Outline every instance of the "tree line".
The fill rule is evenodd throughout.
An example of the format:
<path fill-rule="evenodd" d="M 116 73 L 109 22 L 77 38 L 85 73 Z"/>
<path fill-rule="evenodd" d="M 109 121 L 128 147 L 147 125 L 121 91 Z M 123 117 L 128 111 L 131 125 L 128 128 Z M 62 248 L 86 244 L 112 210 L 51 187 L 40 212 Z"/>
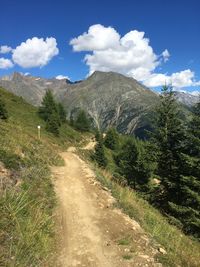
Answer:
<path fill-rule="evenodd" d="M 109 159 L 106 154 L 106 150 L 111 150 L 113 159 L 115 164 L 115 169 L 112 170 L 114 179 L 121 183 L 129 186 L 138 192 L 163 213 L 167 216 L 170 222 L 181 228 L 186 233 L 194 236 L 200 239 L 200 140 L 200 101 L 193 107 L 189 121 L 183 120 L 183 116 L 180 107 L 176 102 L 172 88 L 167 86 L 163 86 L 159 104 L 155 110 L 155 117 L 152 125 L 153 131 L 149 135 L 149 140 L 145 142 L 134 137 L 119 135 L 116 130 L 112 128 L 108 130 L 105 139 L 99 131 L 96 135 L 97 143 L 93 157 L 100 167 L 109 168 Z"/>
<path fill-rule="evenodd" d="M 60 132 L 60 128 L 63 124 L 67 122 L 67 113 L 64 107 L 61 102 L 56 102 L 51 91 L 52 90 L 47 90 L 45 96 L 44 96 L 40 107 L 39 108 L 38 112 L 40 117 L 46 122 L 46 130 L 52 133 L 57 136 L 59 136 Z M 80 131 L 89 131 L 91 127 L 91 123 L 86 114 L 85 111 L 80 109 L 78 113 L 77 113 L 75 117 L 70 116 L 70 124 L 75 128 Z"/>

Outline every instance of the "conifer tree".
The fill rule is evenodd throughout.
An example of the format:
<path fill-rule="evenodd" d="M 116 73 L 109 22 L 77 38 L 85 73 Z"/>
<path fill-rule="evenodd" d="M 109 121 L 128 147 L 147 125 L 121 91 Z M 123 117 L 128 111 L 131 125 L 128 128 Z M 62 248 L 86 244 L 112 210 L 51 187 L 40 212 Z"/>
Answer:
<path fill-rule="evenodd" d="M 108 148 L 112 150 L 114 150 L 118 147 L 119 143 L 119 139 L 118 134 L 115 128 L 110 128 L 107 132 L 104 142 L 104 145 Z"/>
<path fill-rule="evenodd" d="M 1 98 L 0 99 L 0 119 L 5 120 L 9 119 L 8 118 L 8 114 L 5 104 Z"/>
<path fill-rule="evenodd" d="M 95 134 L 95 138 L 96 142 L 103 141 L 103 137 L 101 132 L 97 129 L 96 128 Z"/>
<path fill-rule="evenodd" d="M 132 137 L 125 141 L 125 142 L 122 146 L 119 153 L 115 156 L 115 161 L 118 167 L 118 172 L 125 177 L 127 181 L 129 186 L 140 191 L 148 191 L 149 185 L 149 181 L 153 170 L 152 165 L 150 161 L 146 152 L 147 152 L 142 142 L 140 142 Z"/>
<path fill-rule="evenodd" d="M 48 117 L 48 119 L 46 123 L 46 129 L 50 132 L 54 134 L 55 136 L 59 136 L 59 126 L 60 128 L 59 119 L 58 113 L 54 111 L 54 112 L 51 113 Z"/>
<path fill-rule="evenodd" d="M 66 121 L 66 117 L 67 115 L 65 110 L 62 104 L 59 102 L 57 107 L 59 116 L 60 118 L 61 123 L 65 123 Z"/>
<path fill-rule="evenodd" d="M 74 126 L 79 130 L 82 131 L 89 131 L 90 129 L 90 122 L 86 115 L 85 111 L 84 110 L 80 110 L 77 116 L 77 117 L 74 122 Z"/>
<path fill-rule="evenodd" d="M 176 203 L 170 203 L 171 209 L 176 217 L 182 222 L 184 231 L 197 237 L 200 238 L 200 100 L 193 110 L 193 117 L 189 125 L 187 135 L 187 144 L 186 149 L 182 155 L 183 159 L 182 169 L 182 173 L 180 181 L 180 197 L 181 202 L 179 207 Z"/>
<path fill-rule="evenodd" d="M 180 118 L 178 105 L 174 98 L 172 88 L 164 86 L 159 107 L 157 110 L 157 117 L 155 131 L 152 140 L 157 148 L 157 159 L 158 167 L 157 172 L 161 179 L 159 195 L 155 195 L 156 202 L 170 217 L 172 221 L 181 226 L 184 231 L 199 237 L 200 229 L 200 216 L 199 212 L 200 208 L 200 198 L 199 194 L 200 190 L 200 169 L 199 138 L 200 124 L 199 116 L 200 112 L 198 104 L 194 110 L 194 116 L 187 132 L 186 129 Z"/>
<path fill-rule="evenodd" d="M 99 139 L 95 147 L 95 151 L 93 157 L 93 158 L 97 163 L 99 166 L 104 168 L 106 167 L 108 162 L 107 163 L 107 159 L 105 155 L 105 152 L 103 143 L 102 138 L 99 138 Z"/>
<path fill-rule="evenodd" d="M 43 118 L 46 122 L 52 114 L 52 113 L 57 112 L 58 114 L 58 109 L 57 105 L 55 101 L 52 93 L 51 90 L 47 90 L 45 96 L 43 98 L 41 106 L 39 109 L 39 115 Z"/>
<path fill-rule="evenodd" d="M 156 111 L 157 116 L 155 122 L 154 129 L 154 133 L 151 140 L 156 146 L 157 150 L 157 161 L 158 165 L 157 174 L 161 177 L 160 192 L 160 199 L 157 195 L 157 204 L 161 205 L 163 209 L 168 210 L 170 201 L 175 203 L 179 197 L 179 193 L 180 171 L 182 163 L 181 154 L 184 148 L 185 136 L 184 126 L 182 122 L 179 117 L 179 110 L 171 87 L 164 86 L 160 98 L 160 103 Z"/>

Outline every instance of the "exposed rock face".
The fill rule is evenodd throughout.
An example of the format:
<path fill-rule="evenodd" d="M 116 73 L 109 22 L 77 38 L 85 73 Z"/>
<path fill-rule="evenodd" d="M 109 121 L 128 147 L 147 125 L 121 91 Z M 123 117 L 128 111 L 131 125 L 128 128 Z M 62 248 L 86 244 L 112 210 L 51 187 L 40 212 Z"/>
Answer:
<path fill-rule="evenodd" d="M 105 73 L 101 72 L 95 72 L 86 80 L 80 83 L 70 85 L 67 93 L 63 95 L 62 101 L 68 109 L 68 110 L 73 112 L 76 107 L 84 108 L 93 119 L 96 125 L 100 128 L 105 129 L 111 125 L 116 127 L 119 132 L 131 134 L 138 128 L 145 126 L 145 122 L 144 117 L 149 114 L 149 111 L 156 102 L 157 102 L 158 98 L 157 94 L 151 91 L 147 88 L 143 86 L 135 80 L 116 73 L 110 72 Z"/>
<path fill-rule="evenodd" d="M 184 92 L 180 92 L 176 91 L 175 94 L 175 96 L 177 100 L 178 101 L 186 106 L 190 107 L 196 104 L 198 101 L 200 97 L 200 94 L 199 96 L 197 95 L 193 95 L 189 93 Z"/>
<path fill-rule="evenodd" d="M 145 87 L 135 80 L 113 72 L 100 72 L 98 71 L 93 73 L 90 77 L 85 80 L 74 83 L 72 83 L 68 80 L 47 79 L 39 77 L 25 76 L 18 73 L 15 73 L 10 76 L 5 76 L 0 79 L 0 85 L 15 94 L 22 97 L 31 104 L 38 106 L 41 102 L 46 90 L 51 89 L 56 99 L 63 103 L 68 112 L 68 115 L 76 113 L 79 108 L 85 109 L 91 118 L 92 118 L 94 125 L 104 130 L 110 126 L 115 126 L 119 132 L 129 134 L 137 133 L 137 135 L 141 135 L 144 129 L 148 128 L 148 118 L 151 117 L 153 107 L 159 100 L 158 94 Z M 177 92 L 176 94 L 177 100 L 186 105 L 191 106 L 199 98 L 188 94 Z"/>
<path fill-rule="evenodd" d="M 50 88 L 52 88 L 59 93 L 60 88 L 65 88 L 68 81 L 66 80 L 58 80 L 54 78 L 52 79 L 48 79 L 37 77 L 29 76 L 31 75 L 25 76 L 15 72 L 10 76 L 5 76 L 1 78 L 0 79 L 0 86 L 8 90 L 16 95 L 21 96 L 28 102 L 34 105 L 38 106 L 41 102 L 46 90 Z"/>

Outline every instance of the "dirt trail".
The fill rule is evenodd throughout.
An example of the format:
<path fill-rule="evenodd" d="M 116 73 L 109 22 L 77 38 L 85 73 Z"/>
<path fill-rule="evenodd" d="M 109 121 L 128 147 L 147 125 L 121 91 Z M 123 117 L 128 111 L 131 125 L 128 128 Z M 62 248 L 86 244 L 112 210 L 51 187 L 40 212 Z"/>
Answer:
<path fill-rule="evenodd" d="M 71 148 L 61 156 L 65 159 L 65 166 L 53 168 L 55 180 L 55 189 L 59 202 L 60 224 L 61 225 L 60 232 L 61 240 L 60 245 L 61 249 L 56 266 L 69 267 L 77 266 L 82 267 L 117 267 L 140 266 L 163 266 L 155 262 L 154 257 L 157 251 L 150 243 L 150 241 L 138 224 L 125 215 L 119 210 L 113 207 L 114 200 L 108 191 L 97 182 L 94 174 L 84 161 L 81 160 L 75 153 L 75 148 Z"/>

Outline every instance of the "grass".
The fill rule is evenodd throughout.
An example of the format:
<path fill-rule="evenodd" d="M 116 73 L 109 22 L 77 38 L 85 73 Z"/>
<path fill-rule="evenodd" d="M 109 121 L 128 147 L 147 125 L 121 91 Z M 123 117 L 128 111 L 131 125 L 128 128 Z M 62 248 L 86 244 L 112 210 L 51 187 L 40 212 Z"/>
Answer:
<path fill-rule="evenodd" d="M 118 245 L 126 246 L 130 245 L 131 242 L 130 237 L 131 236 L 127 236 L 119 240 L 118 241 Z"/>
<path fill-rule="evenodd" d="M 149 234 L 151 238 L 164 247 L 167 252 L 167 255 L 160 255 L 158 260 L 164 265 L 162 266 L 171 267 L 179 266 L 188 267 L 198 267 L 200 262 L 200 244 L 196 241 L 185 235 L 177 228 L 169 224 L 165 218 L 154 208 L 146 201 L 136 194 L 134 191 L 127 187 L 123 187 L 118 184 L 112 180 L 112 175 L 107 171 L 97 168 L 99 167 L 94 166 L 97 178 L 102 184 L 111 190 L 113 196 L 116 198 L 118 207 L 120 208 L 133 219 L 140 223 L 141 227 Z M 125 245 L 129 242 L 127 238 L 126 238 L 119 241 L 121 245 Z"/>
<path fill-rule="evenodd" d="M 60 134 L 60 139 L 45 131 L 45 123 L 38 117 L 36 108 L 26 103 L 23 99 L 5 91 L 6 90 L 0 89 L 0 94 L 6 104 L 9 114 L 9 120 L 6 122 L 0 120 L 0 162 L 3 162 L 5 168 L 10 169 L 11 176 L 6 179 L 0 171 L 0 176 L 2 176 L 0 188 L 0 212 L 1 216 L 0 225 L 0 266 L 10 267 L 45 266 L 54 266 L 55 237 L 54 234 L 55 229 L 53 216 L 56 203 L 51 177 L 50 166 L 55 165 L 62 165 L 63 161 L 58 154 L 61 150 L 65 150 L 70 144 L 74 145 L 82 140 L 82 135 L 66 124 L 62 128 Z M 37 125 L 41 125 L 41 140 L 38 140 L 37 131 Z"/>
<path fill-rule="evenodd" d="M 123 259 L 127 260 L 131 260 L 132 259 L 132 255 L 128 254 L 124 254 L 123 257 Z"/>

